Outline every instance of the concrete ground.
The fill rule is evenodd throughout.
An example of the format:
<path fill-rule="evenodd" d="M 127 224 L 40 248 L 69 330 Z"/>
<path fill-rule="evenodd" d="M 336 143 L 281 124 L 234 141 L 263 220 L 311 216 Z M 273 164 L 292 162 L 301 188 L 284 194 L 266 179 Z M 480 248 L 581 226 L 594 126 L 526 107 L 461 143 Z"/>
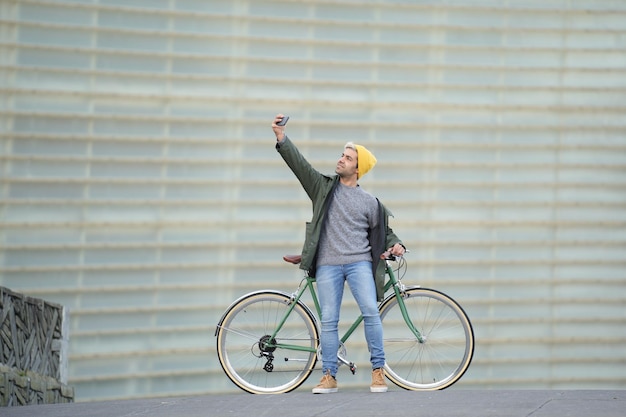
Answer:
<path fill-rule="evenodd" d="M 479 390 L 452 390 L 427 392 L 392 391 L 382 394 L 374 394 L 367 392 L 342 392 L 324 395 L 314 395 L 307 392 L 297 392 L 286 394 L 262 396 L 243 393 L 223 395 L 212 395 L 182 398 L 141 399 L 133 400 L 14 407 L 0 408 L 0 416 L 5 417 L 170 417 L 174 416 L 197 417 L 217 416 L 242 417 L 314 417 L 363 417 L 374 416 L 417 417 L 421 416 L 438 417 L 620 417 L 626 416 L 626 390 L 614 391 L 585 391 Z"/>

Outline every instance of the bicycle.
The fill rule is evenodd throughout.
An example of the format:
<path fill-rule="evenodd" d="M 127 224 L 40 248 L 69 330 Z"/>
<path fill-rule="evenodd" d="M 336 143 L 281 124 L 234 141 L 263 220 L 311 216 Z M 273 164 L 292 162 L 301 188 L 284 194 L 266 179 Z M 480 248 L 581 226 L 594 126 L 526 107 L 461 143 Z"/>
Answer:
<path fill-rule="evenodd" d="M 234 384 L 246 392 L 257 394 L 273 394 L 290 392 L 300 386 L 313 371 L 320 354 L 318 317 L 322 316 L 315 288 L 315 278 L 306 275 L 293 294 L 275 290 L 262 290 L 249 293 L 235 300 L 224 312 L 216 328 L 218 358 L 225 373 Z M 404 257 L 396 257 L 386 252 L 380 256 L 386 263 L 385 295 L 391 288 L 393 291 L 378 305 L 384 331 L 384 347 L 386 358 L 384 369 L 386 377 L 398 386 L 408 390 L 421 391 L 445 389 L 459 380 L 470 366 L 474 350 L 474 335 L 471 323 L 463 308 L 454 300 L 443 292 L 418 286 L 405 286 L 401 281 L 407 269 Z M 352 373 L 356 373 L 356 365 L 347 359 L 345 343 L 364 319 L 360 315 L 340 339 L 337 363 L 347 365 Z M 293 264 L 300 264 L 301 256 L 283 256 L 283 260 Z M 312 298 L 314 311 L 301 299 L 307 290 Z M 394 271 L 393 262 L 398 264 Z"/>

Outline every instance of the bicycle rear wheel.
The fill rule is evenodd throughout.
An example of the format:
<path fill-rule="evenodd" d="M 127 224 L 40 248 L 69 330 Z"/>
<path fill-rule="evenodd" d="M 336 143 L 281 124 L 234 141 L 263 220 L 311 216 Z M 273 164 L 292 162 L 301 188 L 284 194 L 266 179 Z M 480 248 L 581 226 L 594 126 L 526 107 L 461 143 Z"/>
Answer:
<path fill-rule="evenodd" d="M 319 343 L 318 330 L 314 317 L 308 308 L 300 302 L 296 303 L 281 329 L 273 340 L 271 336 L 285 317 L 293 302 L 290 296 L 284 293 L 269 291 L 262 291 L 249 294 L 237 300 L 226 310 L 216 330 L 218 358 L 223 369 L 232 382 L 245 391 L 256 394 L 272 394 L 288 392 L 296 388 L 303 383 L 314 369 L 317 359 L 316 351 Z M 292 345 L 292 349 L 281 348 L 279 344 Z"/>
<path fill-rule="evenodd" d="M 474 336 L 472 326 L 466 314 L 459 304 L 443 293 L 429 289 L 415 287 L 407 289 L 402 299 L 412 323 L 419 331 L 424 339 L 422 344 L 405 322 L 396 296 L 388 297 L 379 308 L 384 328 L 384 346 L 386 358 L 385 373 L 392 382 L 405 389 L 420 391 L 445 389 L 459 380 L 468 368 L 473 357 L 474 345 Z"/>

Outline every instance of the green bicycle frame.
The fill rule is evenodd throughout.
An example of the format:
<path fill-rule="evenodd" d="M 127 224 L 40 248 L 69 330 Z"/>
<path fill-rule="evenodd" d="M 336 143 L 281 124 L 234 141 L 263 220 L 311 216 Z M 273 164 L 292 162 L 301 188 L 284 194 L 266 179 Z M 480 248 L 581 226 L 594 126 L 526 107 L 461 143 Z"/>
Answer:
<path fill-rule="evenodd" d="M 267 343 L 267 347 L 278 348 L 300 351 L 316 352 L 316 349 L 308 347 L 274 342 L 278 333 L 279 333 L 295 306 L 300 300 L 304 293 L 308 290 L 313 300 L 318 317 L 321 317 L 321 309 L 314 286 L 315 278 L 307 276 L 305 285 L 300 288 L 291 298 L 291 302 L 289 308 L 279 323 L 271 337 Z M 424 343 L 424 339 L 419 331 L 413 324 L 409 317 L 406 307 L 403 301 L 403 295 L 393 271 L 391 265 L 387 264 L 386 272 L 389 278 L 385 284 L 384 289 L 385 293 L 392 287 L 393 287 L 402 315 L 406 323 L 417 339 L 420 343 Z M 359 316 L 340 339 L 342 343 L 345 343 L 359 326 L 363 320 L 363 315 Z"/>
<path fill-rule="evenodd" d="M 389 278 L 384 287 L 385 294 L 392 286 L 394 288 L 395 296 L 398 300 L 398 304 L 400 308 L 404 320 L 419 342 L 424 344 L 424 340 L 418 329 L 413 324 L 406 309 L 406 306 L 403 301 L 402 292 L 399 287 L 399 283 L 395 276 L 393 269 L 388 263 L 387 265 L 386 272 Z M 342 338 L 340 339 L 342 343 L 345 343 L 363 320 L 363 316 L 359 314 L 359 316 L 346 332 Z"/>

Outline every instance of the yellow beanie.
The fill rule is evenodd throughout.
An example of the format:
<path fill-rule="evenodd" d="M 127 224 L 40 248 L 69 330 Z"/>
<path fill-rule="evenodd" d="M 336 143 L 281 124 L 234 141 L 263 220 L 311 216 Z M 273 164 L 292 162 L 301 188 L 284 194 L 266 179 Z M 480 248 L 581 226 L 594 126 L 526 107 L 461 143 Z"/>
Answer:
<path fill-rule="evenodd" d="M 358 178 L 361 178 L 374 167 L 377 161 L 375 156 L 367 149 L 364 146 L 355 144 L 355 147 L 357 151 L 358 167 Z"/>

